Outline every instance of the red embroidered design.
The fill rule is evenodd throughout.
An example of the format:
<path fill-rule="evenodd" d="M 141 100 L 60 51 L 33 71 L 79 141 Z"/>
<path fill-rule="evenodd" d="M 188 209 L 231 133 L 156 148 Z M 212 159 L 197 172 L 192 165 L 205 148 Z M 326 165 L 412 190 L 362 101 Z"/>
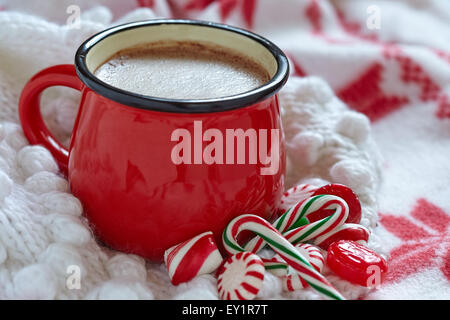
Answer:
<path fill-rule="evenodd" d="M 440 208 L 424 199 L 419 199 L 410 214 L 411 220 L 405 217 L 390 215 L 381 215 L 381 223 L 385 228 L 403 241 L 402 245 L 392 250 L 390 258 L 388 262 L 389 270 L 386 278 L 386 282 L 399 281 L 411 275 L 433 267 L 439 267 L 446 279 L 450 282 L 450 217 Z"/>
<path fill-rule="evenodd" d="M 441 118 L 450 117 L 450 99 L 441 88 L 428 74 L 421 65 L 414 61 L 409 57 L 399 48 L 393 45 L 386 45 L 383 49 L 383 55 L 388 59 L 394 59 L 399 65 L 401 69 L 401 80 L 405 83 L 409 84 L 409 83 L 417 85 L 419 88 L 419 93 L 418 98 L 424 102 L 436 101 L 438 105 L 438 108 L 436 112 L 437 117 Z"/>
<path fill-rule="evenodd" d="M 436 112 L 436 116 L 440 118 L 450 118 L 450 100 L 449 96 L 444 94 L 445 95 L 441 95 L 438 100 L 438 108 Z"/>
<path fill-rule="evenodd" d="M 380 63 L 374 63 L 360 76 L 336 94 L 351 107 L 356 110 L 365 114 L 373 121 L 375 121 L 400 108 L 410 101 L 407 97 L 399 96 L 388 96 L 382 91 L 380 85 L 384 68 Z"/>
<path fill-rule="evenodd" d="M 426 72 L 419 64 L 415 62 L 397 47 L 389 42 L 384 42 L 378 39 L 377 34 L 374 33 L 370 34 L 364 33 L 361 24 L 357 22 L 348 20 L 345 16 L 343 12 L 336 8 L 334 8 L 340 25 L 345 32 L 349 35 L 365 41 L 369 41 L 382 46 L 382 50 L 383 54 L 386 59 L 395 59 L 399 64 L 402 71 L 401 80 L 405 83 L 409 83 L 416 84 L 420 90 L 418 98 L 424 102 L 435 101 L 439 105 L 435 115 L 440 118 L 450 118 L 450 98 L 442 91 L 440 87 Z M 390 112 L 384 112 L 382 109 L 398 109 L 402 103 L 396 100 L 387 99 L 386 101 L 381 103 L 381 112 L 382 116 Z M 440 50 L 432 49 L 438 56 L 450 63 L 450 54 Z M 376 115 L 376 119 L 380 118 Z"/>

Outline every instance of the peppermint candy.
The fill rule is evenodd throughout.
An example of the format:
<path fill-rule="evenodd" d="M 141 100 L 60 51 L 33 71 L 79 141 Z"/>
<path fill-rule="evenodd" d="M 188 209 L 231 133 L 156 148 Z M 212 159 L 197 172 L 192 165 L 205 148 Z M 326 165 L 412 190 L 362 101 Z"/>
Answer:
<path fill-rule="evenodd" d="M 164 261 L 168 271 L 171 282 L 175 285 L 189 281 L 198 275 L 210 273 L 216 270 L 221 264 L 223 259 L 214 241 L 212 232 L 205 232 L 191 239 L 167 249 L 164 255 Z"/>
<path fill-rule="evenodd" d="M 302 254 L 298 252 L 294 246 L 280 234 L 280 232 L 264 219 L 255 215 L 246 214 L 235 218 L 227 225 L 223 234 L 223 242 L 225 250 L 232 255 L 246 250 L 238 244 L 237 237 L 242 231 L 247 230 L 255 233 L 270 245 L 270 247 L 289 265 L 315 290 L 320 294 L 326 297 L 333 299 L 343 300 L 344 298 L 307 260 Z"/>
<path fill-rule="evenodd" d="M 308 184 L 301 184 L 288 189 L 282 196 L 280 202 L 279 209 L 283 212 L 287 211 L 298 203 L 306 199 L 311 197 L 317 189 L 319 187 Z"/>
<path fill-rule="evenodd" d="M 219 297 L 223 300 L 251 300 L 255 298 L 263 284 L 264 278 L 264 265 L 260 257 L 255 254 L 248 252 L 240 252 L 229 257 L 220 269 L 218 275 L 218 283 L 217 281 Z"/>

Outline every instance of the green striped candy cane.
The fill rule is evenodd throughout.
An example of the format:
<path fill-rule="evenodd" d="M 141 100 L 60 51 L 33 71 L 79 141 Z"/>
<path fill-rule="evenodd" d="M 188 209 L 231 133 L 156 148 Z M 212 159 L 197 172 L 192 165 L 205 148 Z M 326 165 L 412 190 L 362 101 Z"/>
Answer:
<path fill-rule="evenodd" d="M 321 274 L 308 262 L 306 258 L 301 255 L 292 244 L 281 235 L 279 231 L 274 228 L 271 224 L 262 218 L 255 215 L 247 214 L 235 218 L 229 223 L 225 229 L 222 237 L 225 250 L 230 254 L 234 254 L 247 251 L 239 245 L 236 239 L 240 232 L 246 230 L 254 232 L 260 237 L 289 265 L 315 290 L 322 295 L 331 299 L 342 300 L 346 299 L 329 283 L 329 281 Z"/>
<path fill-rule="evenodd" d="M 284 235 L 291 243 L 303 242 L 326 234 L 331 232 L 343 224 L 346 220 L 349 213 L 349 209 L 347 203 L 342 198 L 332 195 L 317 195 L 301 201 L 281 215 L 273 224 L 274 228 Z M 245 245 L 245 250 L 256 253 L 264 247 L 267 243 L 260 237 L 255 237 Z M 332 210 L 335 212 L 327 217 L 309 224 L 307 218 L 312 213 L 324 210 Z"/>

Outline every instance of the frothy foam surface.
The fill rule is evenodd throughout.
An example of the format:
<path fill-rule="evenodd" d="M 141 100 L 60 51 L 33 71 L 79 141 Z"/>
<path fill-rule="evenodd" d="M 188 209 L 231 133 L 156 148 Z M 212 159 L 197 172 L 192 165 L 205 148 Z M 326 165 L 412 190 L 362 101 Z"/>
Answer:
<path fill-rule="evenodd" d="M 101 80 L 112 86 L 128 91 L 144 95 L 163 98 L 184 99 L 207 99 L 234 95 L 255 89 L 267 82 L 270 78 L 266 70 L 248 57 L 228 49 L 196 42 L 168 42 L 145 45 L 124 50 L 117 53 L 95 71 L 95 75 Z"/>

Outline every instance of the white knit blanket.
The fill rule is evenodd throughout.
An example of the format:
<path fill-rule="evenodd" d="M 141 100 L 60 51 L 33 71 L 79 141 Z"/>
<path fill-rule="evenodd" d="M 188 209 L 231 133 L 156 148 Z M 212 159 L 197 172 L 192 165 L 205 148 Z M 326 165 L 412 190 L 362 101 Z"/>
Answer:
<path fill-rule="evenodd" d="M 217 299 L 216 279 L 211 275 L 203 275 L 190 282 L 176 286 L 171 285 L 164 265 L 149 263 L 138 257 L 110 250 L 96 242 L 83 216 L 82 204 L 70 193 L 67 181 L 59 174 L 55 161 L 47 150 L 39 146 L 29 146 L 18 121 L 17 106 L 22 88 L 31 76 L 42 69 L 55 64 L 72 63 L 76 49 L 86 38 L 110 25 L 168 15 L 168 8 L 162 0 L 153 9 L 137 9 L 112 22 L 113 14 L 105 6 L 86 9 L 88 1 L 78 1 L 83 11 L 79 28 L 66 24 L 66 9 L 72 1 L 33 1 L 34 7 L 28 2 L 1 0 L 0 4 L 13 10 L 0 11 L 0 273 L 0 299 L 123 299 Z M 302 78 L 292 75 L 287 85 L 280 93 L 284 126 L 287 140 L 288 158 L 287 183 L 291 185 L 305 181 L 320 185 L 328 182 L 345 183 L 358 194 L 363 206 L 362 224 L 373 231 L 369 246 L 384 255 L 377 234 L 377 191 L 380 184 L 380 156 L 372 139 L 370 121 L 362 114 L 351 110 L 337 98 L 324 81 L 314 77 Z M 68 89 L 54 88 L 47 91 L 42 100 L 42 113 L 47 124 L 56 137 L 68 144 L 79 101 L 79 94 Z M 283 292 L 280 279 L 267 272 L 259 298 L 319 299 L 318 295 L 309 289 L 291 293 Z M 325 274 L 348 299 L 357 298 L 366 293 L 366 289 L 338 279 L 325 269 Z M 82 272 L 79 289 L 70 285 L 74 274 L 74 265 Z M 133 9 L 112 0 L 116 13 Z"/>

